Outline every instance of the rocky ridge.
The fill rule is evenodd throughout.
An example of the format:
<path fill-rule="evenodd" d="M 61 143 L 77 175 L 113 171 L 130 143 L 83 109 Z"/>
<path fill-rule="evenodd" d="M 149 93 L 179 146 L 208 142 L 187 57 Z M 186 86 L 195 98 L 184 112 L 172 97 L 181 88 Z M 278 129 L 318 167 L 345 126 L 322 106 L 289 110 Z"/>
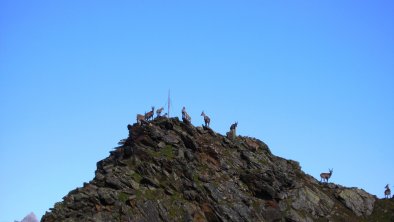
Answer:
<path fill-rule="evenodd" d="M 394 203 L 393 199 L 381 200 L 359 188 L 348 188 L 332 183 L 321 183 L 311 176 L 303 172 L 298 162 L 275 156 L 264 142 L 254 138 L 238 136 L 233 141 L 207 127 L 197 127 L 180 121 L 176 118 L 158 118 L 148 124 L 128 126 L 129 137 L 121 142 L 121 146 L 115 148 L 107 158 L 98 162 L 94 179 L 69 193 L 42 217 L 42 222 L 63 221 L 232 221 L 394 221 Z"/>

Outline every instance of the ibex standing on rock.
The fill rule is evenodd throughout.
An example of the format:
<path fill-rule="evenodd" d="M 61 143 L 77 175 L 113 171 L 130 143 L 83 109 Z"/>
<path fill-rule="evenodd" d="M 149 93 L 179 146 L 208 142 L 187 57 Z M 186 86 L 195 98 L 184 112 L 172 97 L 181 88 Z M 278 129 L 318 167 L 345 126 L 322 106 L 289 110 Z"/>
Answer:
<path fill-rule="evenodd" d="M 184 119 L 188 121 L 189 122 L 191 122 L 191 118 L 187 112 L 186 113 L 186 109 L 184 106 L 182 109 L 182 119 Z"/>
<path fill-rule="evenodd" d="M 385 194 L 385 198 L 390 198 L 391 192 L 390 187 L 389 189 L 389 185 L 388 183 L 385 187 L 386 189 L 384 193 Z"/>
<path fill-rule="evenodd" d="M 156 110 L 157 117 L 160 117 L 161 116 L 161 112 L 165 109 L 162 107 Z"/>
<path fill-rule="evenodd" d="M 236 122 L 230 126 L 230 132 L 227 133 L 227 137 L 232 140 L 235 140 L 236 136 L 236 129 L 238 122 Z"/>
<path fill-rule="evenodd" d="M 142 123 L 148 123 L 145 121 L 147 121 L 152 118 L 153 118 L 154 111 L 154 107 L 152 107 L 152 111 L 151 111 L 147 113 L 146 114 L 146 111 L 144 115 L 140 114 L 137 114 L 136 119 L 137 123 L 140 125 L 142 125 Z"/>
<path fill-rule="evenodd" d="M 322 182 L 326 181 L 328 184 L 328 181 L 331 176 L 333 172 L 333 169 L 329 169 L 329 173 L 322 173 L 320 174 L 321 180 L 320 182 Z"/>
<path fill-rule="evenodd" d="M 145 115 L 139 114 L 137 114 L 136 119 L 137 123 L 140 125 L 142 125 L 143 122 L 145 122 Z"/>
<path fill-rule="evenodd" d="M 154 108 L 152 105 L 152 110 L 149 112 L 145 114 L 145 120 L 148 121 L 151 119 L 153 119 L 154 113 Z"/>
<path fill-rule="evenodd" d="M 230 126 L 230 131 L 234 132 L 235 135 L 235 131 L 238 124 L 237 120 L 235 123 Z"/>
<path fill-rule="evenodd" d="M 237 120 L 235 123 L 230 126 L 230 131 L 232 134 L 233 139 L 235 139 L 236 135 L 236 129 L 238 124 Z"/>
<path fill-rule="evenodd" d="M 209 127 L 210 122 L 210 118 L 203 112 L 205 111 L 202 111 L 201 116 L 205 117 L 204 118 L 205 126 L 208 127 Z"/>

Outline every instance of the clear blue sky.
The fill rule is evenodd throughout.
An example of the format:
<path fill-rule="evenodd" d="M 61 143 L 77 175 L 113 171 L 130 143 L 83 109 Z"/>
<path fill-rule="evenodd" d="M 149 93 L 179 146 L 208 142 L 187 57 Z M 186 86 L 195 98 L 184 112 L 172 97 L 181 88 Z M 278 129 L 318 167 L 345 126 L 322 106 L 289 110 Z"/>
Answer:
<path fill-rule="evenodd" d="M 211 118 L 211 127 L 223 135 L 234 121 L 239 121 L 238 134 L 256 137 L 266 142 L 275 155 L 299 161 L 304 171 L 318 179 L 320 173 L 334 167 L 332 182 L 361 188 L 382 198 L 386 183 L 394 184 L 394 1 L 382 1 L 140 1 L 5 1 L 0 1 L 0 221 L 5 222 L 21 219 L 32 210 L 39 217 L 70 191 L 93 179 L 97 161 L 107 157 L 119 140 L 127 136 L 126 124 L 135 123 L 135 115 L 149 110 L 152 105 L 158 107 L 166 104 L 167 92 L 171 89 L 174 112 L 178 117 L 182 106 L 186 106 L 195 125 L 201 125 L 203 121 L 200 114 L 203 109 Z"/>

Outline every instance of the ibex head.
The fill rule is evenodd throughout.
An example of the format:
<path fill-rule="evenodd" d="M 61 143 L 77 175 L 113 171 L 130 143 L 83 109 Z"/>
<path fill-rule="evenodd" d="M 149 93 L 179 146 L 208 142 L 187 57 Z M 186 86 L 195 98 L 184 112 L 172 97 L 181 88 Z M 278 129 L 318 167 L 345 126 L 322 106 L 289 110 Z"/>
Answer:
<path fill-rule="evenodd" d="M 238 123 L 237 120 L 233 125 L 232 123 L 232 127 L 235 129 L 237 127 Z"/>
<path fill-rule="evenodd" d="M 204 111 L 202 111 L 201 116 L 204 116 L 205 115 Z"/>
<path fill-rule="evenodd" d="M 333 169 L 329 169 L 330 176 L 333 172 Z"/>
<path fill-rule="evenodd" d="M 388 184 L 384 187 L 387 189 L 389 189 L 389 184 Z"/>
<path fill-rule="evenodd" d="M 238 122 L 234 122 L 236 123 L 231 124 L 230 129 L 232 131 L 236 130 L 236 129 Z"/>

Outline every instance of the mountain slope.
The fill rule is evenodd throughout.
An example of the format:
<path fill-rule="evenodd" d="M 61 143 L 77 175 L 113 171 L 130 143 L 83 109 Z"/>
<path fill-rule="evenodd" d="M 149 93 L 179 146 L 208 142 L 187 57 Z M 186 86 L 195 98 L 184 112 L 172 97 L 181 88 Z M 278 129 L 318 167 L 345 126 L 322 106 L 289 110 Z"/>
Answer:
<path fill-rule="evenodd" d="M 257 139 L 239 136 L 231 140 L 205 127 L 196 127 L 180 121 L 176 118 L 159 118 L 148 124 L 128 126 L 130 136 L 105 159 L 98 162 L 94 180 L 72 191 L 43 216 L 42 221 L 46 222 L 55 221 L 376 221 L 389 221 L 394 219 L 394 200 L 380 200 L 364 191 L 356 188 L 346 188 L 332 183 L 322 184 L 302 171 L 298 162 L 281 158 L 272 154 L 266 144 Z"/>

